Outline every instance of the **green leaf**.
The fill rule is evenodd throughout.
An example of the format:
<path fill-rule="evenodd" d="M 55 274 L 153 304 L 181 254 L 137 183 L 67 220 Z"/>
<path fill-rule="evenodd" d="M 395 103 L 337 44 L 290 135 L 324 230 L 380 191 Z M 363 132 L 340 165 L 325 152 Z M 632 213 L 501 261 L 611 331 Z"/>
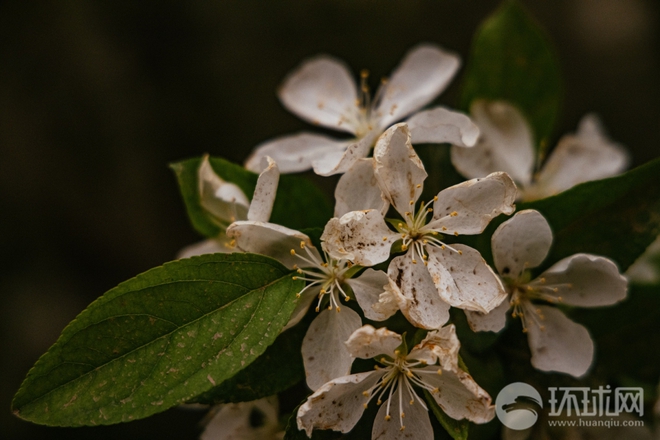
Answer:
<path fill-rule="evenodd" d="M 302 322 L 278 336 L 274 343 L 258 358 L 254 362 L 234 376 L 208 391 L 193 399 L 188 403 L 216 404 L 251 401 L 277 394 L 290 388 L 305 379 L 305 374 L 301 351 L 302 341 L 312 320 L 317 314 L 308 314 Z"/>
<path fill-rule="evenodd" d="M 467 440 L 468 436 L 469 424 L 468 420 L 456 420 L 450 417 L 441 409 L 432 396 L 427 390 L 424 390 L 425 399 L 431 410 L 442 426 L 454 440 Z"/>
<path fill-rule="evenodd" d="M 660 285 L 631 285 L 625 301 L 613 307 L 605 307 L 589 309 L 576 309 L 572 311 L 571 317 L 588 328 L 594 340 L 596 348 L 596 361 L 592 372 L 592 376 L 602 376 L 605 383 L 624 381 L 629 377 L 639 380 L 656 384 L 660 373 L 660 352 L 656 349 L 660 344 L 660 333 L 657 326 L 660 321 Z"/>
<path fill-rule="evenodd" d="M 568 256 L 581 252 L 604 256 L 616 260 L 622 273 L 639 257 L 660 233 L 660 158 L 616 177 L 583 183 L 553 197 L 519 205 L 519 209 L 536 209 L 544 215 L 553 230 L 554 240 L 550 255 L 546 260 L 546 266 Z"/>
<path fill-rule="evenodd" d="M 462 95 L 461 106 L 467 112 L 475 99 L 506 100 L 516 105 L 525 114 L 533 129 L 537 140 L 541 144 L 545 143 L 552 131 L 561 103 L 562 90 L 560 68 L 553 48 L 546 35 L 526 9 L 516 1 L 505 1 L 481 26 L 476 33 L 466 71 Z"/>
<path fill-rule="evenodd" d="M 54 426 L 107 425 L 146 417 L 186 401 L 231 377 L 257 359 L 275 339 L 288 320 L 296 305 L 294 293 L 302 289 L 303 281 L 293 281 L 288 270 L 275 260 L 263 256 L 237 253 L 207 255 L 171 262 L 142 274 L 117 286 L 95 301 L 65 328 L 57 342 L 37 361 L 14 398 L 13 408 L 16 415 L 32 422 Z"/>
<path fill-rule="evenodd" d="M 328 220 L 333 214 L 333 208 L 325 195 L 313 183 L 301 176 L 289 175 L 281 175 L 277 195 L 271 217 L 272 222 L 295 229 L 318 227 L 323 227 Z M 218 236 L 221 230 L 211 219 L 205 210 L 201 207 L 198 180 L 198 169 L 202 158 L 194 158 L 174 163 L 170 165 L 176 175 L 180 190 L 192 225 L 198 232 L 207 237 L 213 238 Z M 250 200 L 258 179 L 258 175 L 221 158 L 210 157 L 210 162 L 213 169 L 222 179 L 236 184 Z"/>

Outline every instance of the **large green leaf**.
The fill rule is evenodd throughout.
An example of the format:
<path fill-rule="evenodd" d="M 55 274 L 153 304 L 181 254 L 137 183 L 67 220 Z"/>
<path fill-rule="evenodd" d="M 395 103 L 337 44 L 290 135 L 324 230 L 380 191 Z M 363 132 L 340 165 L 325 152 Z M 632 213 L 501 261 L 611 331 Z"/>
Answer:
<path fill-rule="evenodd" d="M 312 320 L 317 314 L 308 314 L 303 321 L 294 327 L 279 335 L 275 342 L 267 348 L 265 352 L 249 366 L 230 379 L 225 381 L 212 389 L 192 399 L 190 403 L 214 404 L 252 401 L 277 394 L 288 389 L 305 379 L 305 374 L 301 351 L 302 341 Z"/>
<path fill-rule="evenodd" d="M 464 81 L 461 107 L 467 111 L 474 99 L 504 99 L 518 106 L 525 114 L 533 127 L 537 141 L 542 142 L 550 135 L 560 107 L 562 91 L 560 69 L 552 46 L 545 34 L 528 12 L 516 1 L 509 0 L 504 2 L 481 26 L 476 33 Z"/>
<path fill-rule="evenodd" d="M 275 339 L 288 320 L 296 304 L 295 293 L 302 288 L 302 281 L 294 281 L 286 268 L 273 259 L 253 254 L 213 254 L 172 262 L 149 271 L 119 285 L 94 302 L 65 328 L 57 342 L 37 361 L 14 398 L 13 409 L 17 416 L 36 423 L 57 426 L 73 426 L 109 424 L 143 418 L 188 400 L 231 377 L 254 361 Z"/>
<path fill-rule="evenodd" d="M 276 198 L 271 217 L 272 222 L 295 229 L 318 227 L 323 227 L 333 213 L 332 207 L 326 196 L 310 181 L 304 177 L 292 175 L 281 175 Z M 219 236 L 220 230 L 201 206 L 198 181 L 198 169 L 202 158 L 194 158 L 174 163 L 170 165 L 176 174 L 180 189 L 189 217 L 194 228 L 203 235 L 211 238 Z M 210 157 L 210 162 L 213 169 L 222 179 L 233 183 L 240 187 L 247 197 L 251 199 L 258 179 L 258 175 L 221 158 Z"/>
<path fill-rule="evenodd" d="M 616 261 L 622 272 L 626 270 L 646 249 L 660 232 L 660 158 L 624 174 L 611 178 L 583 183 L 553 197 L 519 205 L 519 209 L 535 209 L 541 212 L 549 222 L 554 234 L 554 242 L 550 255 L 546 260 L 546 266 L 573 254 L 581 252 L 606 256 Z"/>

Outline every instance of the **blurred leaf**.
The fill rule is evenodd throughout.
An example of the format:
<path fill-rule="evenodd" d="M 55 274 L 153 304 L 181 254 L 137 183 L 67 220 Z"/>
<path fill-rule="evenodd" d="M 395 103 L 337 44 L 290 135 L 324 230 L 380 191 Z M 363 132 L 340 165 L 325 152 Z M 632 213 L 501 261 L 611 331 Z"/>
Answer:
<path fill-rule="evenodd" d="M 281 175 L 276 198 L 270 221 L 290 228 L 297 229 L 317 227 L 324 227 L 326 222 L 333 216 L 333 207 L 324 194 L 310 181 L 304 177 L 292 175 Z M 170 166 L 176 174 L 182 196 L 192 225 L 198 232 L 207 237 L 212 238 L 217 237 L 221 230 L 210 218 L 206 211 L 201 207 L 197 172 L 202 158 L 193 158 L 170 164 Z M 221 158 L 210 157 L 210 162 L 215 172 L 223 179 L 239 186 L 246 196 L 251 199 L 258 179 L 258 175 Z"/>
<path fill-rule="evenodd" d="M 427 390 L 424 390 L 425 399 L 429 407 L 442 426 L 454 440 L 465 440 L 468 438 L 469 422 L 466 420 L 456 420 L 450 417 L 441 409 L 432 396 Z"/>
<path fill-rule="evenodd" d="M 580 252 L 600 255 L 616 260 L 622 273 L 641 255 L 660 233 L 660 158 L 616 177 L 583 183 L 555 196 L 532 202 L 519 205 L 519 209 L 535 209 L 541 212 L 549 222 L 554 234 L 554 243 L 545 265 L 552 264 L 563 258 Z"/>
<path fill-rule="evenodd" d="M 231 377 L 257 359 L 275 339 L 288 320 L 296 305 L 294 293 L 301 289 L 303 282 L 293 280 L 288 270 L 275 260 L 257 255 L 236 253 L 207 255 L 171 262 L 146 272 L 117 286 L 95 301 L 64 329 L 58 341 L 37 361 L 14 398 L 13 407 L 15 414 L 26 420 L 52 426 L 106 425 L 143 418 L 184 402 Z"/>
<path fill-rule="evenodd" d="M 538 144 L 543 143 L 551 134 L 561 103 L 562 90 L 560 70 L 555 51 L 548 38 L 527 10 L 516 1 L 509 0 L 504 2 L 492 15 L 488 17 L 477 31 L 467 65 L 462 95 L 461 107 L 468 112 L 472 102 L 477 99 L 495 100 L 500 99 L 511 102 L 521 109 L 531 124 Z"/>
<path fill-rule="evenodd" d="M 632 285 L 629 290 L 628 297 L 625 301 L 615 306 L 589 309 L 574 309 L 570 316 L 588 328 L 595 342 L 596 348 L 596 360 L 593 374 L 603 376 L 610 380 L 625 381 L 630 377 L 640 381 L 656 384 L 660 375 L 660 353 L 655 347 L 660 347 L 660 335 L 658 324 L 660 320 L 660 285 Z"/>
<path fill-rule="evenodd" d="M 306 379 L 301 352 L 302 341 L 312 320 L 317 314 L 308 314 L 303 321 L 294 327 L 279 335 L 273 344 L 267 348 L 265 352 L 251 364 L 233 377 L 208 391 L 190 400 L 189 403 L 213 404 L 250 401 L 274 395 L 285 390 Z"/>

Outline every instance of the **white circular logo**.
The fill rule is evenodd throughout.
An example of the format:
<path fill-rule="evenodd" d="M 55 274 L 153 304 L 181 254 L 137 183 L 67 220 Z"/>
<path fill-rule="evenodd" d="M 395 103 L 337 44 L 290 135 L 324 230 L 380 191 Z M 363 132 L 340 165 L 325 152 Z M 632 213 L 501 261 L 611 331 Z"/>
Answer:
<path fill-rule="evenodd" d="M 499 420 L 507 427 L 514 430 L 522 430 L 532 427 L 537 420 L 540 411 L 543 407 L 541 396 L 535 388 L 523 382 L 517 382 L 508 385 L 499 392 L 496 399 L 496 414 Z"/>

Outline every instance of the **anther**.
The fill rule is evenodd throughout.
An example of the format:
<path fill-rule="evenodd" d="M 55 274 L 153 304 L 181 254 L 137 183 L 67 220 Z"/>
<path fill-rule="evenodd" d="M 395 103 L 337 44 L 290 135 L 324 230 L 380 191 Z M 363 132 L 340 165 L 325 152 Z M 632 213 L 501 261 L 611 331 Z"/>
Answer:
<path fill-rule="evenodd" d="M 416 188 L 420 189 L 418 188 L 421 188 L 421 184 L 417 184 L 416 187 Z"/>
<path fill-rule="evenodd" d="M 414 206 L 414 200 L 410 200 L 409 204 L 412 206 L 413 204 Z"/>
<path fill-rule="evenodd" d="M 442 369 L 438 369 L 437 372 L 438 375 L 442 375 Z"/>
<path fill-rule="evenodd" d="M 306 245 L 304 241 L 301 241 L 300 244 L 301 249 L 304 249 Z"/>
<path fill-rule="evenodd" d="M 434 201 L 437 201 L 438 199 L 437 195 L 436 197 L 435 195 L 433 198 Z"/>
<path fill-rule="evenodd" d="M 294 256 L 296 255 L 296 253 L 294 249 L 291 249 L 290 252 L 291 255 Z"/>
<path fill-rule="evenodd" d="M 385 416 L 385 420 L 388 421 L 392 420 L 391 419 L 391 417 L 389 414 Z"/>
<path fill-rule="evenodd" d="M 385 236 L 384 238 L 383 236 L 383 241 L 387 241 L 388 239 L 389 238 Z"/>
<path fill-rule="evenodd" d="M 456 211 L 453 211 L 450 215 L 451 217 L 455 217 L 459 215 L 458 214 Z"/>

